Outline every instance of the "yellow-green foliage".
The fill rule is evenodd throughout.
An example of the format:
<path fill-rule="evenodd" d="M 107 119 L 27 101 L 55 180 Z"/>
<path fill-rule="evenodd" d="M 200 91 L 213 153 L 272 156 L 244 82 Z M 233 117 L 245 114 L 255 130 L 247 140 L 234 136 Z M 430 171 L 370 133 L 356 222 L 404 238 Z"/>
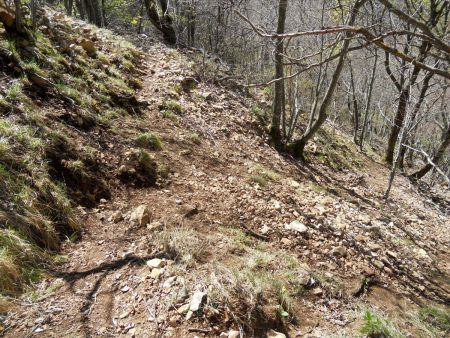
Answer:
<path fill-rule="evenodd" d="M 144 169 L 144 171 L 150 175 L 153 175 L 155 171 L 155 168 L 157 168 L 157 164 L 154 158 L 147 152 L 143 150 L 140 150 L 138 160 Z"/>
<path fill-rule="evenodd" d="M 252 108 L 252 112 L 253 114 L 261 124 L 266 125 L 269 123 L 270 113 L 270 112 L 258 106 L 253 106 Z"/>
<path fill-rule="evenodd" d="M 45 254 L 37 247 L 24 239 L 15 230 L 5 229 L 0 229 L 0 289 L 3 294 L 13 294 L 20 290 L 22 284 L 36 282 L 40 276 L 42 272 L 41 266 L 44 261 Z"/>

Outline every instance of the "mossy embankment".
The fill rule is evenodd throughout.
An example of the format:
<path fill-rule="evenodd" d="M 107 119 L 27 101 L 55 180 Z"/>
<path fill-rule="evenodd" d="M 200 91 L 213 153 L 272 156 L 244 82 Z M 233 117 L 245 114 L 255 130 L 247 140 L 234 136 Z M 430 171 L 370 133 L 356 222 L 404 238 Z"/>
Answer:
<path fill-rule="evenodd" d="M 39 20 L 38 29 L 28 37 L 12 36 L 0 29 L 0 295 L 13 296 L 24 290 L 24 286 L 36 280 L 45 268 L 54 261 L 52 257 L 58 250 L 63 239 L 75 238 L 80 227 L 73 206 L 77 204 L 89 207 L 96 205 L 100 199 L 109 197 L 111 180 L 119 176 L 104 157 L 103 149 L 108 148 L 108 143 L 116 134 L 116 125 L 123 119 L 140 114 L 144 105 L 136 99 L 135 92 L 139 86 L 138 69 L 143 57 L 142 53 L 129 43 L 105 30 L 100 30 L 46 8 Z"/>

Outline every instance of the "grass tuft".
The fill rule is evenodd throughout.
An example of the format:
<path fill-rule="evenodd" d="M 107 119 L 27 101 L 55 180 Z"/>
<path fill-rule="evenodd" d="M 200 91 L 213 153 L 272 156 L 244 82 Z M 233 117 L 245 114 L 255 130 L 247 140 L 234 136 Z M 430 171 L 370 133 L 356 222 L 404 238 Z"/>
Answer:
<path fill-rule="evenodd" d="M 103 54 L 99 54 L 97 59 L 88 57 L 82 50 L 75 49 L 69 54 L 59 41 L 76 41 L 79 37 L 77 32 L 66 21 L 64 25 L 55 24 L 58 29 L 49 28 L 51 33 L 37 29 L 34 35 L 36 42 L 34 46 L 26 50 L 16 39 L 6 38 L 5 32 L 0 32 L 0 46 L 11 51 L 20 66 L 6 72 L 0 95 L 0 295 L 16 296 L 25 289 L 27 284 L 32 284 L 41 278 L 45 266 L 53 263 L 49 251 L 57 252 L 62 238 L 71 238 L 78 229 L 67 190 L 73 197 L 83 189 L 82 185 L 98 187 L 89 180 L 95 171 L 97 176 L 107 175 L 88 152 L 89 137 L 83 138 L 75 131 L 80 129 L 84 131 L 94 127 L 107 128 L 116 119 L 122 118 L 135 108 L 135 92 L 128 78 L 135 77 L 133 72 L 140 60 L 142 54 L 132 45 L 106 31 L 101 31 L 105 36 L 101 41 Z M 28 79 L 30 74 L 38 74 L 47 79 L 52 86 L 52 100 L 48 102 L 48 94 L 37 88 L 37 84 Z M 141 153 L 139 157 L 140 166 L 155 170 L 156 164 L 148 154 Z M 105 55 L 112 56 L 110 61 Z M 108 65 L 103 68 L 101 62 Z M 6 69 L 12 65 L 5 64 Z"/>
<path fill-rule="evenodd" d="M 182 114 L 184 111 L 184 109 L 180 102 L 179 102 L 175 100 L 167 100 L 160 105 L 159 108 L 162 113 L 166 112 L 170 112 L 173 114 Z"/>
<path fill-rule="evenodd" d="M 443 309 L 432 306 L 427 307 L 419 309 L 419 316 L 422 321 L 445 332 L 450 332 L 450 313 Z"/>
<path fill-rule="evenodd" d="M 139 135 L 136 139 L 136 143 L 138 146 L 152 150 L 162 150 L 163 146 L 162 142 L 158 135 L 154 134 L 156 133 L 149 132 L 148 133 L 144 133 Z"/>
<path fill-rule="evenodd" d="M 263 187 L 267 186 L 269 182 L 274 181 L 276 181 L 280 179 L 280 175 L 274 171 L 268 169 L 261 165 L 256 165 L 252 170 L 254 174 L 250 176 L 249 180 L 258 184 L 262 187 Z"/>
<path fill-rule="evenodd" d="M 384 318 L 380 315 L 370 310 L 366 310 L 363 317 L 364 323 L 361 329 L 361 333 L 365 334 L 369 338 L 404 338 L 405 336 L 392 322 Z"/>

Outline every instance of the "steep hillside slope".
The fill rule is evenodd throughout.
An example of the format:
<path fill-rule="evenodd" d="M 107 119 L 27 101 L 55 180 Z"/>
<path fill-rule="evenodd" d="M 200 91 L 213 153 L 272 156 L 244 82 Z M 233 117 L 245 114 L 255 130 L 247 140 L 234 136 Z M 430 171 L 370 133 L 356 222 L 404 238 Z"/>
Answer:
<path fill-rule="evenodd" d="M 75 238 L 81 227 L 74 214 L 70 200 L 77 204 L 93 207 L 100 199 L 110 197 L 110 182 L 116 175 L 116 170 L 99 151 L 109 143 L 115 142 L 114 121 L 139 114 L 141 106 L 133 95 L 137 85 L 135 68 L 141 57 L 140 52 L 124 40 L 112 36 L 109 32 L 98 30 L 67 18 L 58 13 L 48 10 L 43 16 L 34 42 L 26 38 L 8 36 L 4 31 L 0 33 L 0 258 L 0 294 L 13 295 L 23 290 L 24 285 L 38 279 L 44 267 L 54 259 L 47 252 L 58 250 L 61 240 L 70 237 Z"/>
<path fill-rule="evenodd" d="M 142 88 L 138 93 L 139 101 L 147 102 L 148 108 L 132 116 L 125 114 L 112 120 L 109 128 L 85 132 L 96 146 L 96 156 L 112 174 L 107 195 L 100 195 L 100 204 L 82 203 L 75 210 L 83 240 L 63 243 L 65 263 L 52 269 L 36 286 L 36 290 L 10 302 L 8 310 L 1 323 L 5 336 L 86 337 L 134 336 L 139 337 L 282 337 L 334 337 L 382 334 L 393 337 L 444 337 L 449 328 L 449 219 L 445 212 L 423 197 L 404 178 L 397 178 L 389 204 L 382 200 L 388 170 L 382 164 L 356 150 L 345 136 L 329 127 L 309 150 L 310 164 L 302 165 L 272 148 L 253 113 L 258 102 L 221 87 L 197 81 L 189 56 L 155 43 L 144 51 L 146 58 L 142 62 Z M 147 164 L 157 181 L 148 182 L 136 161 Z M 87 185 L 92 189 L 100 186 L 95 182 Z"/>

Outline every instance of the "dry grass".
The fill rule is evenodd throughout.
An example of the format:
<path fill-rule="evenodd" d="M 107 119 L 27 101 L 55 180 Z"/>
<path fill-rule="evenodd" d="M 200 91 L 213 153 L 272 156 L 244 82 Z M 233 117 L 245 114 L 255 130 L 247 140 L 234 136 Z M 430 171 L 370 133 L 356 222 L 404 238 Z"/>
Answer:
<path fill-rule="evenodd" d="M 0 89 L 0 295 L 14 295 L 23 290 L 25 285 L 32 283 L 38 279 L 44 264 L 50 264 L 50 258 L 44 250 L 58 251 L 62 235 L 68 237 L 78 229 L 66 187 L 66 179 L 58 177 L 63 169 L 76 177 L 85 178 L 94 176 L 89 170 L 94 165 L 86 146 L 74 146 L 81 143 L 90 144 L 89 138 L 82 139 L 74 130 L 91 128 L 97 126 L 104 126 L 128 113 L 128 103 L 117 100 L 134 95 L 133 83 L 127 80 L 139 61 L 141 54 L 136 48 L 107 32 L 91 28 L 107 37 L 102 49 L 105 53 L 96 58 L 90 57 L 80 48 L 70 57 L 61 50 L 59 41 L 74 41 L 78 38 L 69 21 L 61 25 L 50 36 L 36 31 L 36 53 L 32 56 L 22 51 L 20 45 L 2 32 L 0 38 L 0 46 L 9 50 L 19 60 L 24 70 L 21 75 L 14 72 Z M 42 91 L 29 81 L 26 72 L 32 72 L 46 78 L 56 85 L 53 90 L 70 109 L 65 120 L 51 116 L 51 105 L 33 101 Z M 52 167 L 56 162 L 60 162 L 65 152 L 70 153 L 60 167 Z M 99 67 L 100 62 L 106 63 L 109 67 Z M 107 54 L 116 55 L 112 59 L 106 58 Z M 62 110 L 60 105 L 55 109 Z"/>
<path fill-rule="evenodd" d="M 195 266 L 196 262 L 201 261 L 203 257 L 207 254 L 207 249 L 209 246 L 209 242 L 193 229 L 184 225 L 182 222 L 176 222 L 178 223 L 166 225 L 162 231 L 156 234 L 155 239 L 155 243 L 165 252 L 169 254 L 182 269 L 189 268 Z"/>
<path fill-rule="evenodd" d="M 267 168 L 259 164 L 252 168 L 252 174 L 250 177 L 250 181 L 251 181 L 258 184 L 262 187 L 268 186 L 269 182 L 271 182 L 276 181 L 280 179 L 280 175 L 274 171 Z"/>

